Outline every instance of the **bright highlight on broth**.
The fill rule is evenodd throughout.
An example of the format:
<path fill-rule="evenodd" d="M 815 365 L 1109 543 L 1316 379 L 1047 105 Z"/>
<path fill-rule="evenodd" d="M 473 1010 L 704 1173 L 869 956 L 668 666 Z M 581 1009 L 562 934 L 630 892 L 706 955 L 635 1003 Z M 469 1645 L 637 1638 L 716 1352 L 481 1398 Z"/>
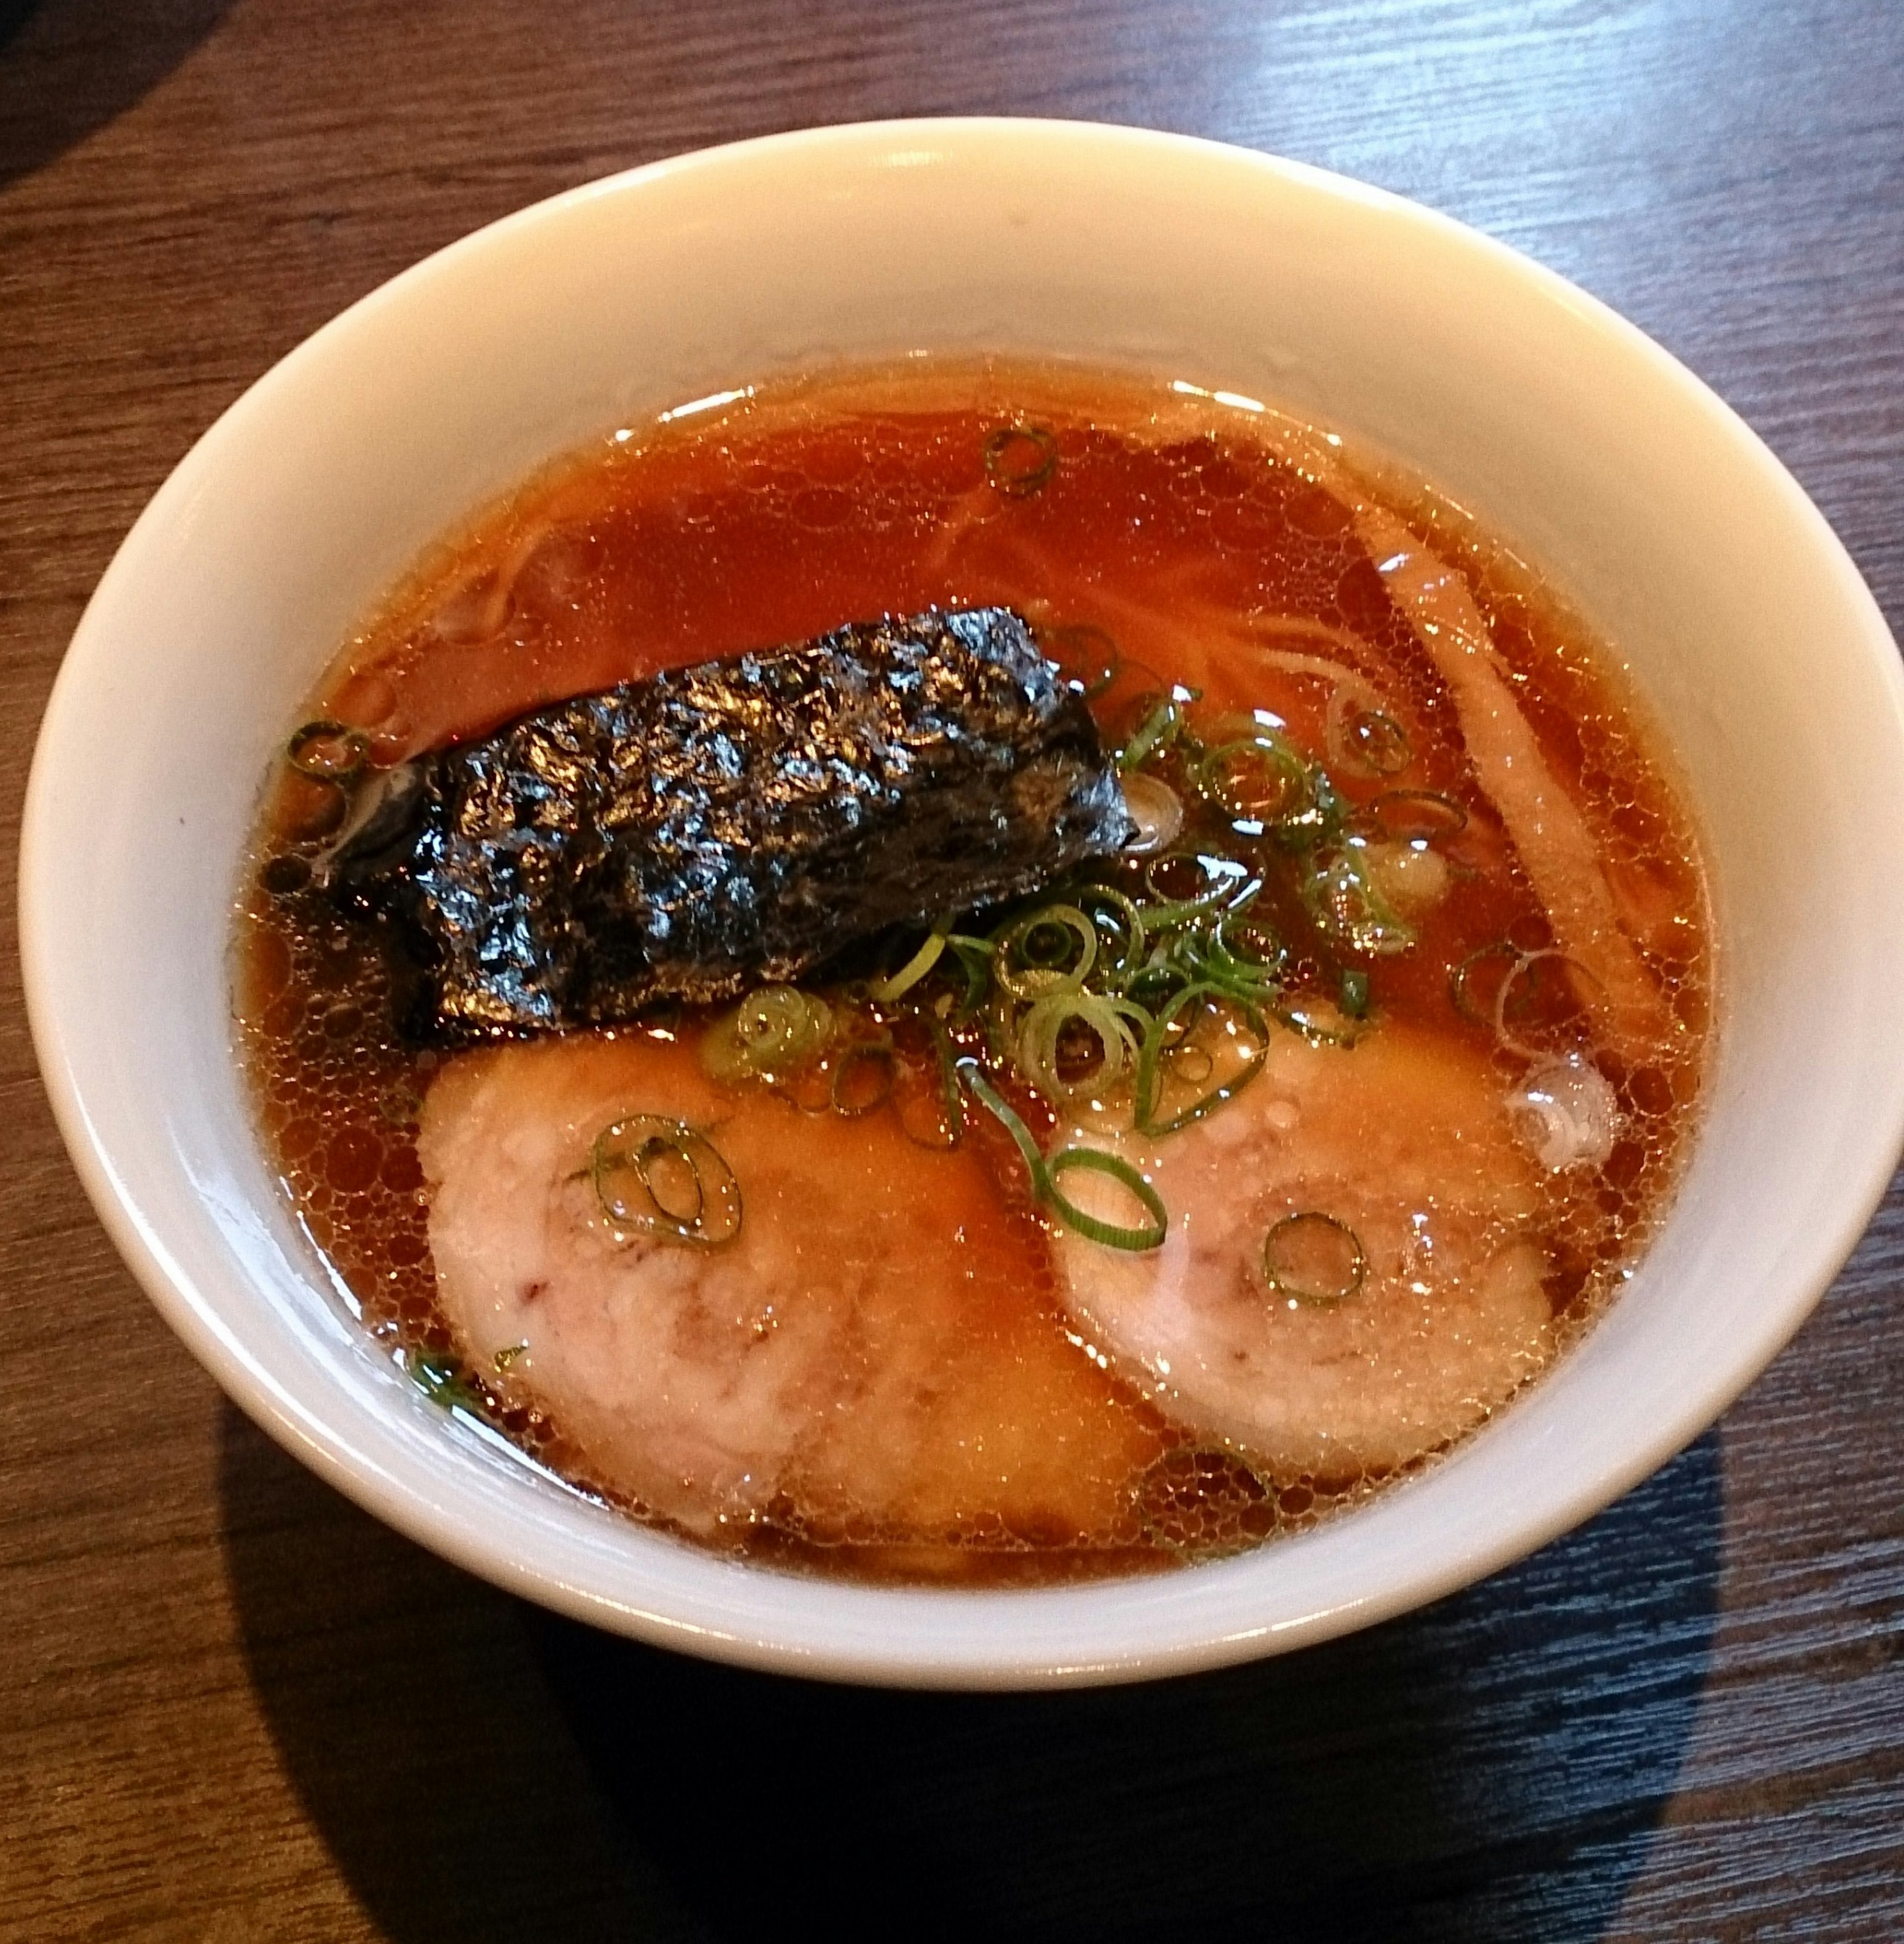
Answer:
<path fill-rule="evenodd" d="M 1429 488 L 1357 462 L 1341 442 L 1237 393 L 1069 371 L 912 364 L 710 393 L 561 463 L 440 545 L 349 643 L 312 695 L 267 784 L 237 923 L 237 1010 L 265 1143 L 305 1229 L 426 1396 L 484 1420 L 571 1483 L 684 1539 L 758 1561 L 872 1578 L 983 1585 L 1145 1571 L 1222 1555 L 1329 1517 L 1435 1460 L 1551 1365 L 1629 1277 L 1669 1201 L 1696 1115 L 1711 1004 L 1710 934 L 1695 837 L 1612 660 L 1524 564 Z"/>

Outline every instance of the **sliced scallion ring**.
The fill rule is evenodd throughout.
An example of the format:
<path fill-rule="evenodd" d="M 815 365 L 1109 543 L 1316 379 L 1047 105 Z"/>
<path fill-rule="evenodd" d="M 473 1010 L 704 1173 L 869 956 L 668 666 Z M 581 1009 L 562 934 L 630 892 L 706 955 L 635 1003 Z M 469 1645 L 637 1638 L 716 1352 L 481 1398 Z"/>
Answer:
<path fill-rule="evenodd" d="M 1092 884 L 1082 887 L 1075 895 L 1076 906 L 1091 919 L 1100 934 L 1097 966 L 1103 981 L 1115 989 L 1126 981 L 1143 960 L 1146 930 L 1138 906 L 1124 894 L 1109 885 Z"/>
<path fill-rule="evenodd" d="M 736 1032 L 752 1063 L 762 1069 L 810 1057 L 823 1041 L 831 1025 L 830 1010 L 825 1003 L 789 986 L 764 987 L 742 1002 L 736 1014 Z"/>
<path fill-rule="evenodd" d="M 1398 914 L 1375 882 L 1367 863 L 1355 846 L 1351 844 L 1318 856 L 1302 892 L 1305 904 L 1324 930 L 1348 949 L 1370 955 L 1392 955 L 1410 949 L 1418 942 L 1418 931 Z"/>
<path fill-rule="evenodd" d="M 1273 1010 L 1272 1017 L 1301 1035 L 1312 1046 L 1353 1047 L 1366 1029 L 1364 1022 L 1344 1012 L 1337 1004 L 1314 996 L 1301 996 Z"/>
<path fill-rule="evenodd" d="M 790 986 L 774 985 L 760 988 L 710 1025 L 701 1041 L 701 1063 L 711 1078 L 724 1082 L 780 1078 L 809 1066 L 824 1050 L 834 1034 L 833 1009 L 824 1001 Z"/>
<path fill-rule="evenodd" d="M 1521 953 L 1495 992 L 1491 1020 L 1497 1041 L 1505 1050 L 1528 1060 L 1583 1049 L 1592 1039 L 1592 1000 L 1604 996 L 1598 977 L 1581 962 L 1555 948 Z"/>
<path fill-rule="evenodd" d="M 967 1056 L 956 1062 L 956 1071 L 961 1082 L 1004 1127 L 1017 1146 L 1030 1173 L 1034 1199 L 1041 1198 L 1044 1175 L 1043 1157 L 1037 1143 L 1022 1118 L 986 1081 L 977 1060 Z"/>
<path fill-rule="evenodd" d="M 1355 824 L 1376 835 L 1401 842 L 1430 842 L 1456 835 L 1469 821 L 1467 808 L 1454 798 L 1442 792 L 1423 789 L 1401 789 L 1383 792 L 1370 800 L 1356 816 Z"/>
<path fill-rule="evenodd" d="M 1247 866 L 1235 860 L 1206 853 L 1176 852 L 1152 858 L 1145 866 L 1145 887 L 1152 900 L 1137 907 L 1148 930 L 1155 934 L 1171 930 L 1220 910 L 1241 909 L 1251 901 L 1261 889 L 1261 880 L 1252 878 Z M 1181 883 L 1186 872 L 1195 871 L 1201 881 L 1194 888 Z"/>
<path fill-rule="evenodd" d="M 1075 624 L 1039 630 L 1037 641 L 1047 660 L 1056 666 L 1066 685 L 1090 701 L 1104 693 L 1115 681 L 1123 661 L 1116 641 L 1103 629 L 1089 624 Z"/>
<path fill-rule="evenodd" d="M 1267 730 L 1219 743 L 1205 750 L 1195 766 L 1192 777 L 1201 794 L 1232 818 L 1250 820 L 1275 829 L 1309 807 L 1312 799 L 1311 765 L 1284 739 Z"/>
<path fill-rule="evenodd" d="M 355 775 L 364 766 L 369 752 L 369 741 L 363 731 L 331 720 L 322 719 L 305 723 L 291 735 L 286 746 L 286 761 L 297 773 L 320 783 L 341 783 Z"/>
<path fill-rule="evenodd" d="M 1164 696 L 1154 699 L 1140 719 L 1115 758 L 1120 772 L 1132 772 L 1151 758 L 1164 754 L 1182 733 L 1184 720 L 1183 705 L 1173 696 Z"/>
<path fill-rule="evenodd" d="M 1041 490 L 1056 473 L 1059 457 L 1057 441 L 1051 432 L 1041 426 L 1015 423 L 996 429 L 986 438 L 982 453 L 986 477 L 996 490 L 1010 497 L 1029 497 Z"/>
<path fill-rule="evenodd" d="M 1407 767 L 1413 754 L 1405 727 L 1385 709 L 1345 687 L 1338 687 L 1330 696 L 1327 718 L 1327 734 L 1331 757 L 1366 774 L 1382 777 L 1393 776 Z"/>
<path fill-rule="evenodd" d="M 959 1084 L 952 1042 L 943 1023 L 929 1011 L 919 1015 L 931 1041 L 939 1078 L 938 1103 L 943 1114 L 945 1139 L 927 1140 L 913 1131 L 913 1121 L 902 1111 L 901 1127 L 917 1145 L 946 1149 L 958 1146 L 964 1134 L 965 1112 L 963 1094 Z"/>
<path fill-rule="evenodd" d="M 1361 1241 L 1352 1228 L 1333 1216 L 1316 1210 L 1303 1210 L 1285 1216 L 1270 1226 L 1262 1250 L 1263 1272 L 1272 1289 L 1294 1306 L 1330 1309 L 1359 1293 L 1365 1279 L 1367 1262 Z"/>
<path fill-rule="evenodd" d="M 604 1220 L 619 1238 L 646 1236 L 661 1241 L 714 1247 L 731 1240 L 740 1232 L 743 1214 L 740 1189 L 730 1167 L 708 1138 L 683 1121 L 645 1113 L 627 1117 L 601 1129 L 591 1147 L 587 1169 Z"/>
<path fill-rule="evenodd" d="M 930 972 L 945 950 L 950 922 L 949 918 L 934 928 L 909 960 L 897 972 L 869 986 L 869 995 L 876 1001 L 887 1002 L 902 996 Z"/>
<path fill-rule="evenodd" d="M 1073 905 L 1054 904 L 1040 907 L 1010 922 L 996 937 L 992 970 L 998 983 L 1013 998 L 1027 1001 L 1081 988 L 1096 960 L 1098 933 L 1091 920 Z"/>
<path fill-rule="evenodd" d="M 1196 954 L 1198 976 L 1233 994 L 1260 998 L 1276 989 L 1287 951 L 1278 935 L 1265 921 L 1250 917 L 1246 909 L 1232 909 L 1220 918 L 1198 943 Z"/>
<path fill-rule="evenodd" d="M 1023 1076 L 1049 1100 L 1063 1101 L 1114 1086 L 1137 1058 L 1141 1040 L 1151 1023 L 1149 1014 L 1130 1002 L 1086 991 L 1048 995 L 1032 1003 L 1018 1023 L 1014 1044 L 1016 1062 Z M 1080 1025 L 1096 1039 L 1100 1050 L 1096 1065 L 1080 1079 L 1068 1080 L 1059 1069 L 1060 1052 L 1066 1033 Z"/>
<path fill-rule="evenodd" d="M 1140 1133 L 1154 1137 L 1173 1133 L 1213 1112 L 1234 1097 L 1260 1072 L 1267 1057 L 1269 1028 L 1258 1007 L 1205 980 L 1185 986 L 1158 1010 L 1140 1052 L 1135 1084 L 1134 1124 Z M 1182 1018 L 1188 1007 L 1210 1004 L 1213 1001 L 1235 1006 L 1258 1041 L 1255 1053 L 1236 1071 L 1167 1119 L 1158 1119 L 1160 1067 L 1167 1050 L 1184 1042 L 1192 1027 Z"/>
<path fill-rule="evenodd" d="M 952 1014 L 953 1023 L 964 1024 L 975 1017 L 984 1002 L 992 982 L 992 963 L 995 949 L 989 941 L 955 933 L 947 934 L 946 944 L 954 954 L 964 981 L 964 990 Z"/>
<path fill-rule="evenodd" d="M 1495 1000 L 1498 992 L 1522 955 L 1516 946 L 1504 939 L 1471 952 L 1450 970 L 1448 981 L 1450 999 L 1456 1013 L 1472 1024 L 1490 1027 L 1493 1025 Z M 1487 983 L 1490 974 L 1493 974 L 1492 984 Z"/>
<path fill-rule="evenodd" d="M 1067 1147 L 1050 1157 L 1045 1164 L 1045 1197 L 1062 1220 L 1087 1240 L 1124 1251 L 1142 1252 L 1160 1247 L 1168 1237 L 1169 1220 L 1167 1208 L 1158 1192 L 1130 1162 L 1099 1149 Z M 1112 1223 L 1079 1207 L 1057 1185 L 1060 1176 L 1074 1170 L 1104 1175 L 1118 1182 L 1141 1206 L 1150 1220 L 1141 1226 Z"/>
<path fill-rule="evenodd" d="M 977 1060 L 968 1057 L 958 1062 L 958 1078 L 1006 1128 L 1026 1165 L 1033 1201 L 1049 1204 L 1060 1219 L 1087 1238 L 1127 1250 L 1146 1250 L 1161 1246 L 1168 1232 L 1168 1213 L 1160 1196 L 1130 1163 L 1098 1149 L 1067 1147 L 1047 1162 L 1023 1119 L 986 1080 Z M 1137 1198 L 1152 1220 L 1143 1229 L 1109 1223 L 1080 1208 L 1055 1185 L 1057 1175 L 1078 1168 L 1106 1174 L 1116 1180 Z"/>
<path fill-rule="evenodd" d="M 890 1034 L 877 1039 L 860 1040 L 848 1045 L 839 1054 L 831 1077 L 829 1097 L 834 1111 L 847 1118 L 859 1118 L 875 1112 L 891 1096 L 897 1078 L 897 1060 Z M 861 1087 L 860 1077 L 870 1067 L 874 1075 L 869 1092 Z"/>

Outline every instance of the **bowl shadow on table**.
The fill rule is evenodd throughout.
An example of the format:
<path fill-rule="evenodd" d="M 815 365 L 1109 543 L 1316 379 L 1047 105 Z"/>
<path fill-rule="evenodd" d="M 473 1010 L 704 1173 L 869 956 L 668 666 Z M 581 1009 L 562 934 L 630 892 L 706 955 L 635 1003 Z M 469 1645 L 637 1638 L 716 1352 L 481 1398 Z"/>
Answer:
<path fill-rule="evenodd" d="M 1646 1853 L 1694 1723 L 1715 1625 L 1723 1524 L 1718 1436 L 1712 1433 L 1594 1521 L 1508 1572 L 1416 1614 L 1297 1655 L 1197 1677 L 1117 1689 L 1014 1696 L 918 1694 L 841 1688 L 736 1671 L 638 1646 L 516 1604 L 446 1567 L 355 1511 L 230 1413 L 223 1481 L 231 1578 L 254 1682 L 285 1761 L 341 1869 L 390 1939 L 752 1938 L 810 1909 L 837 1934 L 1369 1940 L 1587 1940 L 1601 1937 Z"/>
<path fill-rule="evenodd" d="M 203 41 L 229 10 L 232 0 L 0 0 L 0 186 L 48 163 L 129 107 L 171 72 Z"/>

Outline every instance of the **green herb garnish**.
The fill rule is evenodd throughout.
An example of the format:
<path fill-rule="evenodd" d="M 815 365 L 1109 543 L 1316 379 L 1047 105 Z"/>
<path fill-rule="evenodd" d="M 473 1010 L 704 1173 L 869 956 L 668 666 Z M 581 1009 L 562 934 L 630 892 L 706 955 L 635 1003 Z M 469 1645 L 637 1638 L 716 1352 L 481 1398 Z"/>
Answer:
<path fill-rule="evenodd" d="M 445 1408 L 480 1412 L 484 1400 L 465 1373 L 459 1361 L 451 1353 L 426 1348 L 407 1348 L 404 1353 L 405 1369 L 411 1377 L 432 1401 Z"/>

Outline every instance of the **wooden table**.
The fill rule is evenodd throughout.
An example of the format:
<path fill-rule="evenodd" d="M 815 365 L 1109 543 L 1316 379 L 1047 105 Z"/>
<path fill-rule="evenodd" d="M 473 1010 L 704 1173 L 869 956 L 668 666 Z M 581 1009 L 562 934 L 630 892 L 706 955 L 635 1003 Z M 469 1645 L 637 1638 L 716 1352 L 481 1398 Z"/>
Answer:
<path fill-rule="evenodd" d="M 1718 1429 L 1600 1519 L 1516 1569 L 1415 1616 L 1290 1659 L 1140 1689 L 1017 1699 L 860 1693 L 727 1672 L 615 1641 L 526 1609 L 417 1551 L 337 1498 L 250 1428 L 156 1321 L 96 1226 L 60 1149 L 35 1074 L 8 952 L 0 1063 L 0 1936 L 191 1940 L 758 1937 L 810 1909 L 838 1934 L 1302 1939 L 1892 1939 L 1904 1934 L 1904 1194 L 1898 1192 L 1816 1319 Z M 1904 10 L 1891 0 L 709 0 L 702 7 L 519 0 L 0 0 L 0 661 L 6 814 L 14 824 L 36 719 L 81 604 L 143 500 L 224 404 L 332 312 L 417 257 L 487 220 L 567 185 L 669 152 L 802 123 L 979 109 L 1131 120 L 1258 146 L 1368 177 L 1500 235 L 1611 301 L 1703 374 L 1770 439 L 1841 534 L 1896 623 L 1904 608 Z"/>

